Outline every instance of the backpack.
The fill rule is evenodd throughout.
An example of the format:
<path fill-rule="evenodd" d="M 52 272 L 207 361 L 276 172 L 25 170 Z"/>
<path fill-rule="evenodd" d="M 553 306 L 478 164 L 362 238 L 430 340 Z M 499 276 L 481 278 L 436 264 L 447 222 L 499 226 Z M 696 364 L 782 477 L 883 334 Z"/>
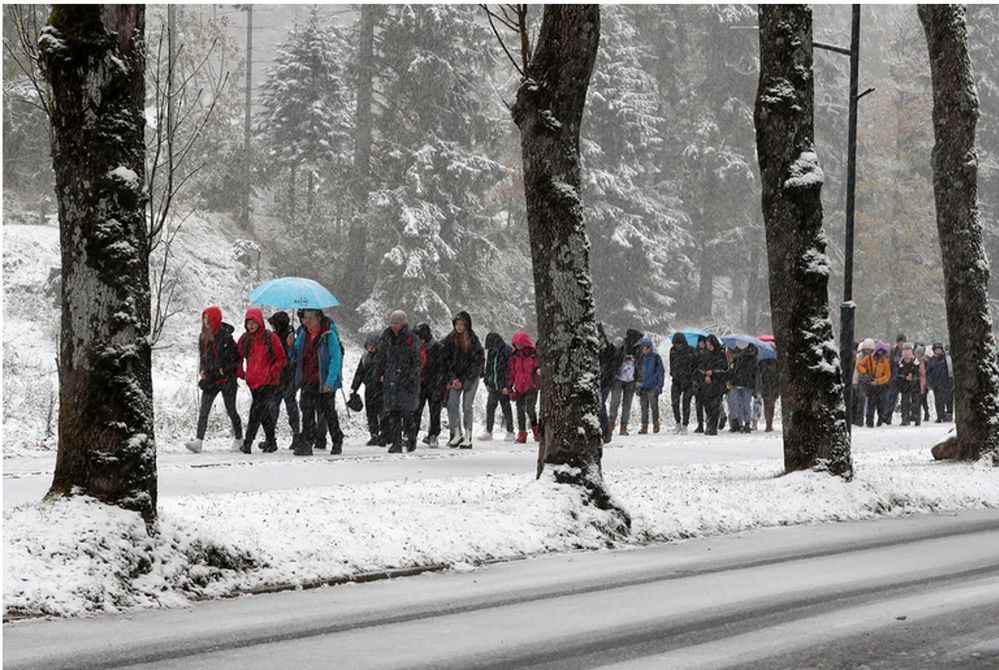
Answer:
<path fill-rule="evenodd" d="M 272 331 L 264 328 L 264 337 L 268 353 L 272 361 L 275 360 L 273 345 L 271 335 Z M 243 349 L 245 357 L 249 358 L 249 348 L 245 341 L 249 334 L 250 333 L 244 333 L 240 338 L 239 345 Z"/>

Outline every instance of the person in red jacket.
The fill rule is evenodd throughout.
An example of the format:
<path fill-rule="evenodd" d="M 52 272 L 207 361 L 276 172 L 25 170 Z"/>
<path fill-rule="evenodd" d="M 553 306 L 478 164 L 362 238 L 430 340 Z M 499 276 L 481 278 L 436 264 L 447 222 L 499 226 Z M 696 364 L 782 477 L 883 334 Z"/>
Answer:
<path fill-rule="evenodd" d="M 536 442 L 540 442 L 540 432 L 536 411 L 537 399 L 541 384 L 538 355 L 535 345 L 525 331 L 517 331 L 512 335 L 511 342 L 515 350 L 508 359 L 507 386 L 502 392 L 509 395 L 512 401 L 516 401 L 518 428 L 517 443 L 526 443 L 527 435 L 525 412 L 530 419 L 533 436 Z"/>
<path fill-rule="evenodd" d="M 275 432 L 275 417 L 272 409 L 281 378 L 281 373 L 286 362 L 286 353 L 278 335 L 266 329 L 262 311 L 258 307 L 247 310 L 244 323 L 246 330 L 237 344 L 238 361 L 237 376 L 245 380 L 251 392 L 252 400 L 247 428 L 241 452 L 249 454 L 259 426 L 263 424 L 265 435 L 265 452 L 277 451 Z"/>

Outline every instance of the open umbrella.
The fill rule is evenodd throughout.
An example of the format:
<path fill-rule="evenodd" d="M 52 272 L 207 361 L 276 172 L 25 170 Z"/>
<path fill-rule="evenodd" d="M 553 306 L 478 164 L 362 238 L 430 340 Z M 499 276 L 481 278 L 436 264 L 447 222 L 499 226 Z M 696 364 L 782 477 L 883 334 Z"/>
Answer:
<path fill-rule="evenodd" d="M 770 359 L 777 359 L 777 354 L 775 348 L 770 344 L 750 335 L 736 333 L 723 336 L 719 339 L 727 347 L 734 350 L 739 342 L 746 342 L 755 346 L 757 350 L 757 360 Z"/>
<path fill-rule="evenodd" d="M 758 335 L 758 339 L 764 342 L 769 343 L 775 343 L 775 339 L 773 335 L 768 334 Z"/>
<path fill-rule="evenodd" d="M 690 329 L 692 330 L 682 330 L 674 332 L 670 336 L 670 340 L 672 340 L 673 335 L 679 333 L 683 335 L 690 346 L 697 347 L 698 337 L 707 337 L 709 333 L 703 331 Z"/>
<path fill-rule="evenodd" d="M 283 309 L 321 309 L 329 307 L 339 306 L 340 302 L 324 287 L 314 280 L 297 277 L 284 277 L 268 281 L 258 286 L 250 292 L 249 299 L 252 304 L 266 305 Z"/>

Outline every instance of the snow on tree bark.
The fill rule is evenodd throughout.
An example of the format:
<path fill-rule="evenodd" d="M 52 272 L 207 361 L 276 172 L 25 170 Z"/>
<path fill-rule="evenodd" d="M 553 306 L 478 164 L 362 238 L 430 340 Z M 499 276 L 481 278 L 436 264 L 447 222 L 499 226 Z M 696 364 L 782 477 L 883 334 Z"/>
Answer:
<path fill-rule="evenodd" d="M 762 180 L 762 201 L 769 262 L 770 294 L 775 339 L 780 356 L 785 471 L 820 468 L 849 479 L 853 473 L 843 400 L 838 349 L 833 334 L 828 305 L 829 270 L 820 197 L 822 174 L 814 148 L 811 8 L 801 5 L 759 6 L 760 53 L 760 76 L 755 112 L 758 157 Z"/>
<path fill-rule="evenodd" d="M 598 5 L 545 5 L 536 47 L 519 88 L 512 114 L 521 134 L 525 193 L 534 277 L 542 377 L 541 420 L 543 437 L 539 450 L 539 477 L 545 464 L 555 465 L 556 480 L 584 486 L 595 505 L 607 509 L 615 508 L 603 484 L 601 469 L 602 437 L 598 418 L 599 408 L 598 342 L 589 265 L 590 246 L 585 229 L 579 191 L 581 182 L 579 137 L 586 96 L 599 43 L 600 13 Z M 619 511 L 624 524 L 631 523 L 625 512 Z"/>
<path fill-rule="evenodd" d="M 989 264 L 985 249 L 977 199 L 978 159 L 975 147 L 976 128 L 979 114 L 979 102 L 968 51 L 967 30 L 964 5 L 920 5 L 917 10 L 927 38 L 933 94 L 933 120 L 935 139 L 932 161 L 936 217 L 943 262 L 947 319 L 955 383 L 954 402 L 959 459 L 990 458 L 993 465 L 999 466 L 999 359 L 988 302 Z"/>
<path fill-rule="evenodd" d="M 49 496 L 82 494 L 140 512 L 148 524 L 156 517 L 156 459 L 154 442 L 150 343 L 150 298 L 144 184 L 145 13 L 142 5 L 55 5 L 40 41 L 41 64 L 52 89 L 53 158 L 59 213 L 62 260 L 59 443 L 55 473 Z"/>

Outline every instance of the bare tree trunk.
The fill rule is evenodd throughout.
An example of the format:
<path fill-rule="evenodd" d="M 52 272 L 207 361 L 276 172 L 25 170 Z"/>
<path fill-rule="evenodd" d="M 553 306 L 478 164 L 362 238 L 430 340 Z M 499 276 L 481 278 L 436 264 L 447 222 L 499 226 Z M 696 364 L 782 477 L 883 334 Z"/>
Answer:
<path fill-rule="evenodd" d="M 757 150 L 763 188 L 762 201 L 769 262 L 770 296 L 775 337 L 780 357 L 785 470 L 824 469 L 847 478 L 853 477 L 849 436 L 846 424 L 838 347 L 834 339 L 828 304 L 829 263 L 825 251 L 820 194 L 823 176 L 815 153 L 813 125 L 812 28 L 811 8 L 801 5 L 760 5 L 760 78 L 755 111 Z"/>
<path fill-rule="evenodd" d="M 290 168 L 288 188 L 288 222 L 293 224 L 295 221 L 297 206 L 297 187 L 296 183 L 297 177 L 297 165 L 292 164 Z"/>
<path fill-rule="evenodd" d="M 589 266 L 590 245 L 585 230 L 580 192 L 580 129 L 589 81 L 598 49 L 600 20 L 598 5 L 545 5 L 536 47 L 518 91 L 512 115 L 521 133 L 525 194 L 532 255 L 543 387 L 541 402 L 542 443 L 539 448 L 539 477 L 544 463 L 556 465 L 556 480 L 584 486 L 594 504 L 606 510 L 615 508 L 604 487 L 601 470 L 602 438 L 598 417 L 599 406 L 597 334 Z M 624 525 L 631 522 L 623 511 L 619 513 Z"/>
<path fill-rule="evenodd" d="M 54 479 L 49 497 L 81 493 L 140 512 L 149 524 L 155 520 L 157 491 L 149 334 L 150 299 L 146 220 L 144 213 L 144 7 L 140 5 L 55 5 L 41 40 L 41 63 L 53 91 L 53 161 L 56 178 L 62 256 L 59 445 Z"/>
<path fill-rule="evenodd" d="M 943 261 L 948 326 L 955 383 L 954 398 L 958 458 L 970 460 L 989 457 L 993 465 L 999 466 L 999 360 L 988 301 L 989 267 L 978 210 L 977 190 L 978 162 L 975 139 L 979 102 L 968 53 L 967 31 L 964 5 L 920 5 L 917 10 L 927 38 L 933 91 L 933 117 L 935 140 L 932 157 L 937 225 Z"/>
<path fill-rule="evenodd" d="M 344 300 L 349 309 L 355 309 L 364 300 L 368 285 L 366 254 L 368 241 L 367 222 L 364 217 L 371 185 L 370 180 L 370 159 L 371 155 L 373 115 L 374 33 L 379 7 L 366 4 L 361 6 L 361 23 L 358 59 L 357 107 L 355 121 L 354 187 L 353 191 L 354 211 L 348 234 L 348 246 L 350 262 L 345 264 L 341 283 Z"/>

